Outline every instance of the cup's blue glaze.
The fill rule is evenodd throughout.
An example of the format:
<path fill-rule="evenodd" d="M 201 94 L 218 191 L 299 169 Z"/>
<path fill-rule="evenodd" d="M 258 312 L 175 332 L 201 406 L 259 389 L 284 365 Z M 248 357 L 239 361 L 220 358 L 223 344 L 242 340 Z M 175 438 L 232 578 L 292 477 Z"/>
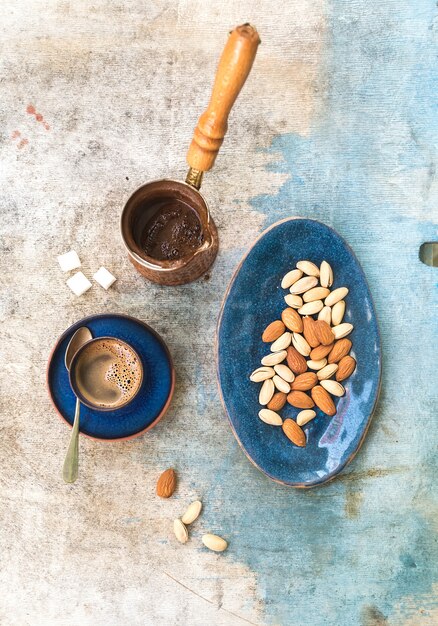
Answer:
<path fill-rule="evenodd" d="M 234 434 L 249 459 L 262 471 L 276 481 L 296 487 L 309 487 L 329 481 L 355 456 L 366 434 L 379 393 L 381 372 L 381 355 L 380 338 L 374 306 L 365 277 L 358 261 L 349 246 L 333 229 L 313 219 L 289 218 L 275 224 L 263 233 L 240 264 L 229 286 L 218 323 L 217 365 L 219 382 L 223 400 Z M 344 321 L 354 324 L 354 330 L 350 337 L 353 343 L 351 354 L 357 359 L 357 369 L 345 383 L 346 395 L 336 400 L 337 414 L 331 418 L 317 410 L 317 417 L 304 427 L 308 444 L 303 448 L 296 447 L 286 438 L 281 428 L 267 425 L 258 418 L 258 396 L 260 385 L 249 381 L 249 374 L 259 366 L 261 358 L 269 352 L 269 345 L 262 342 L 261 335 L 265 327 L 279 317 L 286 304 L 283 297 L 290 292 L 280 287 L 282 276 L 304 258 L 319 265 L 324 259 L 333 267 L 334 281 L 332 288 L 347 286 L 350 291 L 346 299 L 347 306 Z M 287 404 L 281 412 L 282 417 L 295 417 L 299 411 Z"/>
<path fill-rule="evenodd" d="M 116 314 L 104 314 L 87 317 L 79 321 L 66 330 L 58 340 L 49 359 L 47 370 L 47 381 L 49 394 L 56 409 L 67 422 L 72 426 L 74 415 L 76 398 L 70 386 L 68 373 L 64 363 L 65 352 L 69 341 L 76 330 L 82 326 L 88 326 L 94 338 L 109 336 L 118 338 L 132 346 L 141 359 L 143 367 L 143 381 L 140 390 L 128 405 L 117 410 L 103 412 L 81 405 L 80 424 L 80 432 L 90 437 L 102 440 L 112 440 L 132 438 L 141 434 L 155 425 L 164 414 L 170 403 L 174 387 L 174 371 L 170 354 L 164 342 L 158 334 L 146 324 L 134 318 Z"/>

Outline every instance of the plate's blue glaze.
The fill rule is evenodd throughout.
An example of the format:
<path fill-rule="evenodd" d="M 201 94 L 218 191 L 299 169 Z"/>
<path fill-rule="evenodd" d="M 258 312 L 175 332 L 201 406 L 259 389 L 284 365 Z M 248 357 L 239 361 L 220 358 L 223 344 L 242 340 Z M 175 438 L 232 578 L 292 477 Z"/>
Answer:
<path fill-rule="evenodd" d="M 381 361 L 379 333 L 373 303 L 364 274 L 353 252 L 334 230 L 315 220 L 292 218 L 280 222 L 265 231 L 250 250 L 233 277 L 224 303 L 218 327 L 218 375 L 224 403 L 235 435 L 250 460 L 272 479 L 293 486 L 305 487 L 323 483 L 338 473 L 358 450 L 366 433 L 379 394 Z M 285 307 L 284 296 L 289 292 L 280 287 L 281 278 L 301 259 L 308 259 L 319 265 L 324 258 L 333 268 L 335 278 L 333 287 L 346 286 L 350 289 L 344 321 L 353 323 L 354 330 L 350 337 L 353 343 L 352 355 L 357 359 L 357 371 L 345 382 L 346 394 L 337 401 L 337 414 L 331 419 L 317 410 L 317 417 L 305 426 L 307 444 L 305 448 L 295 447 L 285 436 L 282 429 L 265 424 L 258 417 L 260 406 L 258 402 L 259 384 L 251 383 L 248 376 L 260 363 L 260 359 L 269 352 L 269 345 L 261 342 L 261 333 L 270 322 L 278 318 Z M 295 417 L 299 410 L 287 404 L 281 412 L 283 417 Z"/>
<path fill-rule="evenodd" d="M 144 377 L 141 389 L 129 405 L 114 411 L 100 412 L 81 405 L 80 432 L 97 439 L 110 440 L 133 437 L 150 428 L 163 416 L 171 400 L 174 384 L 174 372 L 170 355 L 165 344 L 158 334 L 143 322 L 127 316 L 112 314 L 104 314 L 89 317 L 79 321 L 69 328 L 59 339 L 50 357 L 47 370 L 47 378 L 49 393 L 56 408 L 63 418 L 72 426 L 76 399 L 70 386 L 68 374 L 64 364 L 64 358 L 67 345 L 74 332 L 81 326 L 86 326 L 91 330 L 93 337 L 112 336 L 123 340 L 132 346 L 141 358 L 144 370 Z"/>

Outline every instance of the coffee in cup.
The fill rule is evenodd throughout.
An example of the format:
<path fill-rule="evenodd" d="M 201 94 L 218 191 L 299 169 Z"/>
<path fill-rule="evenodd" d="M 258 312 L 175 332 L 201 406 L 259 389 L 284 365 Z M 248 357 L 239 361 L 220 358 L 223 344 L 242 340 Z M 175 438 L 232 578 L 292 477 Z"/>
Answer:
<path fill-rule="evenodd" d="M 138 392 L 141 386 L 143 378 L 143 367 L 139 356 L 131 346 L 122 340 L 111 337 L 101 337 L 92 340 L 83 345 L 73 357 L 70 370 L 70 382 L 75 393 L 82 403 L 97 410 L 116 410 L 130 403 Z"/>

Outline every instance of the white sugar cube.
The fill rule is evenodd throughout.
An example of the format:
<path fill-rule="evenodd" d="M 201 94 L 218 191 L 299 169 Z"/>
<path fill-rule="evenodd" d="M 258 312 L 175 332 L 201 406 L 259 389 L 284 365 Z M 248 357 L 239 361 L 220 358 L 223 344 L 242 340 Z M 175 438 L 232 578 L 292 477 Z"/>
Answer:
<path fill-rule="evenodd" d="M 61 270 L 65 272 L 81 267 L 81 262 L 77 253 L 73 250 L 57 257 Z"/>
<path fill-rule="evenodd" d="M 93 276 L 94 280 L 100 284 L 106 290 L 116 281 L 116 277 L 113 276 L 106 268 L 102 266 Z"/>
<path fill-rule="evenodd" d="M 79 271 L 67 280 L 67 284 L 71 290 L 75 293 L 76 296 L 80 296 L 84 293 L 91 288 L 92 284 L 81 271 Z"/>

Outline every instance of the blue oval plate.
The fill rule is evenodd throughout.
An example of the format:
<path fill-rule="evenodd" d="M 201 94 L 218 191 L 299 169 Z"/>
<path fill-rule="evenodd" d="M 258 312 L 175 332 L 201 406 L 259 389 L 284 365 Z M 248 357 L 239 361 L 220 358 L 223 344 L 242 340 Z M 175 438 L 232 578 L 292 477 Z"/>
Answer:
<path fill-rule="evenodd" d="M 374 307 L 365 276 L 352 250 L 334 230 L 318 221 L 299 218 L 289 218 L 273 225 L 260 236 L 236 270 L 224 300 L 217 330 L 217 364 L 219 384 L 223 402 L 233 431 L 241 447 L 252 463 L 273 480 L 293 487 L 311 487 L 332 479 L 356 454 L 365 437 L 379 393 L 381 373 L 381 352 L 379 332 Z M 289 292 L 280 287 L 282 277 L 301 259 L 308 259 L 319 265 L 325 258 L 332 267 L 334 274 L 334 287 L 347 286 L 350 291 L 346 299 L 347 307 L 344 320 L 354 324 L 352 354 L 357 360 L 356 372 L 345 382 L 346 393 L 344 397 L 334 400 L 338 411 L 332 419 L 317 411 L 317 417 L 304 427 L 308 444 L 303 448 L 296 447 L 286 438 L 281 428 L 269 426 L 260 420 L 258 414 L 261 407 L 258 403 L 259 384 L 252 383 L 249 379 L 250 373 L 259 366 L 261 358 L 270 350 L 261 340 L 261 333 L 270 322 L 280 317 L 281 312 L 286 306 L 284 296 Z M 282 417 L 295 417 L 299 410 L 287 404 L 281 412 Z"/>
<path fill-rule="evenodd" d="M 171 357 L 163 340 L 155 331 L 146 324 L 132 317 L 115 314 L 103 314 L 87 317 L 77 322 L 64 332 L 58 340 L 49 359 L 47 369 L 47 382 L 50 398 L 61 417 L 72 427 L 76 398 L 70 386 L 68 374 L 64 364 L 65 352 L 69 341 L 75 331 L 81 326 L 86 326 L 91 330 L 93 337 L 110 336 L 124 340 L 134 348 L 141 358 L 144 370 L 144 378 L 141 388 L 131 403 L 125 407 L 114 411 L 102 412 L 91 409 L 82 405 L 80 417 L 80 433 L 93 438 L 106 441 L 128 439 L 139 435 L 153 427 L 164 415 L 170 403 L 173 393 L 175 378 Z"/>

